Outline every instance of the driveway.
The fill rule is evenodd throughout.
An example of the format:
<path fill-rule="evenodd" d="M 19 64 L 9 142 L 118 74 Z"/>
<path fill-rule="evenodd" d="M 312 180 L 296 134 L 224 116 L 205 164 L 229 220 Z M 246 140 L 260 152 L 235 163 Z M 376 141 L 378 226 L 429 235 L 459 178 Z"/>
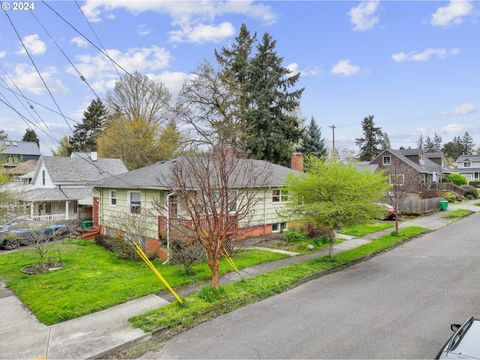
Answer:
<path fill-rule="evenodd" d="M 173 338 L 165 344 L 160 352 L 144 354 L 144 358 L 433 358 L 451 333 L 449 328 L 451 323 L 462 322 L 471 315 L 480 315 L 480 286 L 480 241 L 476 228 L 480 220 L 478 213 L 414 240 L 387 253 L 343 271 L 326 276 L 264 301 L 250 305 L 201 325 Z"/>

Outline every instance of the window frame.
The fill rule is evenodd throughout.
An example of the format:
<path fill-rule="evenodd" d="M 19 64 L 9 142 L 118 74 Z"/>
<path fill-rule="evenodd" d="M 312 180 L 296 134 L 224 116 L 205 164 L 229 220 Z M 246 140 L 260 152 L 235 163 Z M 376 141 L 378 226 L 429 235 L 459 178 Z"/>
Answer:
<path fill-rule="evenodd" d="M 280 223 L 273 223 L 271 224 L 272 226 L 272 233 L 279 233 L 280 231 L 281 226 Z M 278 227 L 276 228 L 278 229 L 274 229 L 274 226 Z"/>
<path fill-rule="evenodd" d="M 42 170 L 42 186 L 45 186 L 46 184 L 46 171 L 44 170 Z"/>
<path fill-rule="evenodd" d="M 128 194 L 128 203 L 129 213 L 133 215 L 136 215 L 141 214 L 142 206 L 141 191 L 129 191 Z M 132 212 L 132 194 L 139 194 L 140 199 L 139 200 L 140 204 L 138 205 L 139 209 L 139 211 L 137 212 Z"/>
<path fill-rule="evenodd" d="M 109 193 L 109 205 L 116 208 L 118 200 L 117 190 L 110 190 Z M 115 196 L 112 196 L 112 193 L 115 193 Z M 112 201 L 113 199 L 115 202 L 114 204 Z"/>
<path fill-rule="evenodd" d="M 179 209 L 178 202 L 178 196 L 175 194 L 174 194 L 168 197 L 168 214 L 169 218 L 178 218 Z M 176 205 L 175 206 L 175 213 L 173 217 L 172 213 L 173 215 L 172 208 L 172 204 Z M 175 201 L 172 201 L 172 199 L 175 199 Z"/>
<path fill-rule="evenodd" d="M 382 162 L 383 166 L 390 166 L 392 161 L 390 160 L 392 160 L 390 155 L 385 155 L 384 157 L 383 155 Z M 387 159 L 389 159 L 387 164 L 387 162 L 385 162 L 385 159 L 389 158 Z"/>
<path fill-rule="evenodd" d="M 472 166 L 472 165 L 471 161 L 464 161 L 463 163 L 463 167 L 466 168 L 471 168 Z M 468 165 L 468 166 L 466 165 L 467 163 Z"/>
<path fill-rule="evenodd" d="M 283 203 L 288 201 L 288 193 L 287 191 L 283 189 L 275 188 L 276 189 L 272 189 L 272 203 L 275 204 Z"/>
<path fill-rule="evenodd" d="M 405 183 L 405 174 L 401 173 L 403 174 L 390 174 L 389 179 L 389 184 L 391 184 L 399 186 L 403 186 Z M 391 178 L 396 176 L 397 177 L 401 177 L 402 181 L 401 183 L 393 182 Z M 424 180 L 426 180 L 425 178 Z"/>

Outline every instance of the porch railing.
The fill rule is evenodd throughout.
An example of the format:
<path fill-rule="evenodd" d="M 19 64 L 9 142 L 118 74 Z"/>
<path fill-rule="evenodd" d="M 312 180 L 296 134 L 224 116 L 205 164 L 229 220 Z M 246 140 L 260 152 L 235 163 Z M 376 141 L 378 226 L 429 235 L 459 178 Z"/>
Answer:
<path fill-rule="evenodd" d="M 57 221 L 61 221 L 66 220 L 66 218 L 65 214 L 47 214 L 43 215 L 35 215 L 30 217 L 32 221 L 40 222 Z"/>

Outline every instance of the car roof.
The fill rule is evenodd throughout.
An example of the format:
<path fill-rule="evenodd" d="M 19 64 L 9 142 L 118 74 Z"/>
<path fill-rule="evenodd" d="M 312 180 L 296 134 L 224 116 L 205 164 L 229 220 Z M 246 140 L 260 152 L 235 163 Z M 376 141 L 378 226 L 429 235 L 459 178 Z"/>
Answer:
<path fill-rule="evenodd" d="M 466 327 L 465 331 L 459 330 L 457 339 L 457 334 L 452 340 L 452 345 L 449 350 L 450 352 L 463 355 L 471 358 L 475 358 L 480 359 L 480 319 L 473 319 L 464 326 Z"/>

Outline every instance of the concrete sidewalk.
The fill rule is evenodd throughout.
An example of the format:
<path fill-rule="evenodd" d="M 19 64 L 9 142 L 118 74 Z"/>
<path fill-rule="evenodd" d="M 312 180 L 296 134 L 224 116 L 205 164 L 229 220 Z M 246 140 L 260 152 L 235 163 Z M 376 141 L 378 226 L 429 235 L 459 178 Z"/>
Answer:
<path fill-rule="evenodd" d="M 98 312 L 50 326 L 45 326 L 38 321 L 9 290 L 0 286 L 0 359 L 32 359 L 44 357 L 48 359 L 83 359 L 91 357 L 98 357 L 109 351 L 144 339 L 150 336 L 141 330 L 132 327 L 127 320 L 131 317 L 163 306 L 169 302 L 155 295 L 150 295 Z"/>
<path fill-rule="evenodd" d="M 98 312 L 50 326 L 43 325 L 33 316 L 13 294 L 0 283 L 0 358 L 7 358 L 11 359 L 45 357 L 49 359 L 62 359 L 69 358 L 82 359 L 92 357 L 99 357 L 108 352 L 144 339 L 151 336 L 139 329 L 133 328 L 128 321 L 130 317 L 162 307 L 172 300 L 170 293 L 166 292 L 155 295 L 150 295 Z M 274 270 L 281 267 L 325 256 L 329 253 L 324 249 L 317 252 L 293 256 L 276 261 L 261 264 L 241 270 L 240 274 L 234 273 L 225 274 L 220 280 L 224 284 L 244 278 L 248 278 Z M 436 230 L 452 222 L 452 220 L 442 218 L 445 212 L 440 212 L 433 215 L 412 220 L 402 221 L 401 228 L 409 226 L 421 226 L 431 230 Z M 383 235 L 392 232 L 392 227 L 385 230 L 362 237 L 350 239 L 334 246 L 334 253 L 345 251 L 363 245 Z M 176 290 L 184 297 L 197 291 L 208 282 L 204 282 Z M 471 208 L 475 211 L 480 211 L 480 207 L 475 207 L 472 201 L 463 204 L 449 207 L 449 212 L 459 208 Z"/>

